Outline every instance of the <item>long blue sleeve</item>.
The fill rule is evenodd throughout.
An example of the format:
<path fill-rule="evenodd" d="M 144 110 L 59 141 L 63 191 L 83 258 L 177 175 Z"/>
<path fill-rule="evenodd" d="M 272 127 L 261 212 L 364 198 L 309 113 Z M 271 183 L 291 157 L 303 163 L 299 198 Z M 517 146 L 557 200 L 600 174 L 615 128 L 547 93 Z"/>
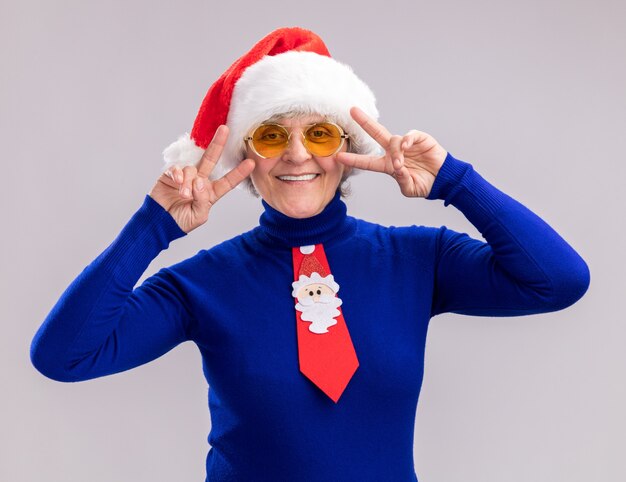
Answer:
<path fill-rule="evenodd" d="M 439 233 L 432 315 L 447 312 L 491 316 L 510 316 L 555 311 L 569 306 L 582 297 L 591 282 L 587 264 L 565 240 L 543 220 L 523 205 L 489 183 L 473 169 L 471 164 L 455 159 L 449 153 L 436 178 L 428 199 L 443 199 L 446 206 L 451 204 L 460 210 L 485 238 L 486 242 L 473 239 L 467 235 L 443 228 Z"/>
<path fill-rule="evenodd" d="M 35 367 L 49 378 L 68 382 L 89 379 L 125 370 L 145 363 L 160 356 L 186 339 L 185 326 L 189 319 L 183 295 L 177 291 L 165 268 L 133 292 L 133 287 L 153 259 L 174 240 L 185 235 L 170 215 L 146 194 L 143 205 L 133 216 L 110 246 L 88 266 L 68 287 L 53 308 L 31 342 L 31 360 Z"/>

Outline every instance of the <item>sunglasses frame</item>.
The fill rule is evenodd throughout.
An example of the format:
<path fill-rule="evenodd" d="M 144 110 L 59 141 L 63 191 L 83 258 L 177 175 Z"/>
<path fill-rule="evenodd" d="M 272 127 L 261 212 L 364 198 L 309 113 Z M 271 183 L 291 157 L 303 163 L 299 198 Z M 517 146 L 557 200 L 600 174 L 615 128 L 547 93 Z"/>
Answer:
<path fill-rule="evenodd" d="M 321 121 L 303 126 L 300 132 L 303 138 L 303 145 L 310 154 L 317 157 L 329 157 L 337 153 L 342 147 L 346 139 L 349 139 L 349 134 L 345 133 L 342 127 L 335 123 L 327 121 Z M 326 156 L 322 156 L 312 153 L 307 146 L 305 133 L 309 128 L 320 124 L 329 124 L 337 128 L 340 134 L 341 141 L 336 150 Z M 262 123 L 253 129 L 248 136 L 244 137 L 244 141 L 253 151 L 256 155 L 264 159 L 270 158 L 262 155 L 255 148 L 253 140 L 254 139 L 253 135 L 256 130 L 264 126 L 273 126 L 283 129 L 287 134 L 287 142 L 284 149 L 278 154 L 271 157 L 277 157 L 283 154 L 286 149 L 288 148 L 292 133 L 287 127 L 277 123 Z"/>

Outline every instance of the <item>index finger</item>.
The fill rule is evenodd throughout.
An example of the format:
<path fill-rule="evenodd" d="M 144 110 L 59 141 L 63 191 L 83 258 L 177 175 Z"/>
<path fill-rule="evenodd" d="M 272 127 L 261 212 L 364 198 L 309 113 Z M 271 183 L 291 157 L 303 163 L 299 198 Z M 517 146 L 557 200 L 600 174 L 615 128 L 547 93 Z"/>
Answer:
<path fill-rule="evenodd" d="M 233 189 L 241 182 L 249 176 L 255 167 L 255 162 L 251 159 L 248 158 L 243 160 L 234 168 L 213 183 L 213 190 L 215 194 L 215 199 L 211 201 L 214 203 L 227 193 Z"/>
<path fill-rule="evenodd" d="M 358 107 L 355 106 L 350 109 L 350 113 L 352 117 L 377 143 L 383 147 L 387 147 L 392 134 L 382 125 L 368 115 Z"/>
<path fill-rule="evenodd" d="M 390 173 L 389 168 L 384 157 L 378 157 L 380 156 L 343 152 L 339 152 L 336 156 L 337 161 L 345 165 L 371 171 Z"/>
<path fill-rule="evenodd" d="M 198 175 L 200 177 L 208 178 L 213 170 L 225 146 L 228 136 L 228 127 L 225 125 L 220 125 L 216 131 L 209 145 L 203 154 L 197 165 Z"/>

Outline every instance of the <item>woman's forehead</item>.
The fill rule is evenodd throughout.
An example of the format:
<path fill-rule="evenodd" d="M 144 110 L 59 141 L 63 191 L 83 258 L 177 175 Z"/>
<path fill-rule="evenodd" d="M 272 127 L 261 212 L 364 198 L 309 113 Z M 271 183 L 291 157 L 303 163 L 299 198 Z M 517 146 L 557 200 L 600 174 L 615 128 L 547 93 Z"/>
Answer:
<path fill-rule="evenodd" d="M 324 121 L 328 121 L 327 117 L 320 114 L 297 114 L 295 115 L 282 115 L 274 116 L 266 121 L 267 122 L 277 123 L 287 127 L 294 127 L 301 126 Z"/>

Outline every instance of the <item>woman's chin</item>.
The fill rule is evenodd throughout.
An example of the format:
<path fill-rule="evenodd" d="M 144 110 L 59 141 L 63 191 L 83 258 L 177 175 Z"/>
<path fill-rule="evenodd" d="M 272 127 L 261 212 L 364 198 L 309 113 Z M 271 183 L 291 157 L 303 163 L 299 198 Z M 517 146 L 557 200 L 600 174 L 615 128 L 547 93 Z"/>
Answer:
<path fill-rule="evenodd" d="M 299 219 L 309 218 L 318 214 L 322 211 L 324 207 L 321 202 L 306 201 L 301 199 L 298 199 L 290 202 L 286 200 L 274 207 L 283 214 L 289 217 Z"/>
<path fill-rule="evenodd" d="M 310 208 L 294 209 L 290 209 L 286 211 L 288 212 L 283 212 L 286 216 L 297 219 L 303 219 L 312 217 L 320 213 L 323 209 L 314 209 Z"/>

